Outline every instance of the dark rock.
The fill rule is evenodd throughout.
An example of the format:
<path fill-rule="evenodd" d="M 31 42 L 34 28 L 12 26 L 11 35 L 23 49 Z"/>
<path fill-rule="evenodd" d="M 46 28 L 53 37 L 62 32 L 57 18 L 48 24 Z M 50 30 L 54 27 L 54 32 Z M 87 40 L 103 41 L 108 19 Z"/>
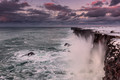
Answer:
<path fill-rule="evenodd" d="M 107 46 L 108 46 L 107 52 L 105 58 L 105 68 L 104 66 L 105 70 L 105 76 L 106 80 L 120 80 L 120 70 L 119 72 L 120 68 L 120 46 L 119 48 L 120 44 L 120 43 L 115 40 L 111 40 L 110 43 L 109 42 Z"/>
<path fill-rule="evenodd" d="M 72 46 L 68 43 L 65 43 L 64 46 L 68 46 L 66 47 Z"/>
<path fill-rule="evenodd" d="M 112 33 L 116 33 L 113 31 L 109 32 Z"/>
<path fill-rule="evenodd" d="M 29 56 L 35 55 L 35 53 L 31 52 L 30 52 L 26 55 Z"/>

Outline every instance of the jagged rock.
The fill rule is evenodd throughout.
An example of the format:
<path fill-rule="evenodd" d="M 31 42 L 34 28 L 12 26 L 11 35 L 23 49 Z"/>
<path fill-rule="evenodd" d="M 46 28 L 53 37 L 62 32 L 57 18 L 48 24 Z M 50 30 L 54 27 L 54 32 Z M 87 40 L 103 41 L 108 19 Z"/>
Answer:
<path fill-rule="evenodd" d="M 105 64 L 105 75 L 106 79 L 103 80 L 120 80 L 120 43 L 116 40 L 111 40 L 109 44 L 108 42 L 108 47 L 106 55 Z"/>

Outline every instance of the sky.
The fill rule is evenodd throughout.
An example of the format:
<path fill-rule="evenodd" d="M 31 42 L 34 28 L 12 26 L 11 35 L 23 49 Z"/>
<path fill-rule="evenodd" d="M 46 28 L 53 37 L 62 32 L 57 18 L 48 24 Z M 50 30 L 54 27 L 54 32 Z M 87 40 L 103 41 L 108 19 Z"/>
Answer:
<path fill-rule="evenodd" d="M 80 24 L 85 23 L 108 23 L 119 22 L 120 20 L 120 0 L 0 0 L 0 23 L 11 22 L 36 22 L 43 23 L 47 22 L 52 23 L 75 23 L 73 24 L 78 23 Z"/>
<path fill-rule="evenodd" d="M 54 3 L 60 4 L 66 6 L 68 6 L 73 9 L 79 9 L 80 7 L 85 5 L 86 3 L 94 1 L 92 0 L 21 0 L 24 1 L 28 1 L 30 4 L 35 5 L 41 5 L 45 3 L 52 2 L 56 2 Z"/>

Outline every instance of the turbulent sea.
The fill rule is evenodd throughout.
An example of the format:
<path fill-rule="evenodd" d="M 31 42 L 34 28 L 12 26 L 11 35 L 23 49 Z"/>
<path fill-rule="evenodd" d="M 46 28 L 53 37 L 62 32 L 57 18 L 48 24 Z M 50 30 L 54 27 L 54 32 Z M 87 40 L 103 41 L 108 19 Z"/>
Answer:
<path fill-rule="evenodd" d="M 92 44 L 91 38 L 88 40 L 83 39 L 85 38 L 80 39 L 76 36 L 75 36 L 70 28 L 0 28 L 0 80 L 101 80 L 104 75 L 103 68 L 103 64 L 99 61 L 101 61 L 101 54 L 98 55 L 96 54 L 92 56 L 92 63 L 88 65 L 88 59 L 90 59 L 90 51 Z M 30 53 L 28 52 L 34 52 L 35 54 L 36 55 L 27 56 L 26 54 Z M 99 47 L 97 51 L 95 50 L 93 51 L 94 53 L 98 51 L 101 53 L 99 50 L 103 51 L 101 47 Z M 65 46 L 65 43 L 67 43 L 70 45 Z"/>

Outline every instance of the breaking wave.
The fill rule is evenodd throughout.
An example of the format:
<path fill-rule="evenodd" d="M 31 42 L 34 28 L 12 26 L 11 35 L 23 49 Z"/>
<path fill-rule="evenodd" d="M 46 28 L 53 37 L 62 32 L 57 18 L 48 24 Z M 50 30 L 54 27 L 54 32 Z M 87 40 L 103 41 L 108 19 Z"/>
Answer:
<path fill-rule="evenodd" d="M 104 44 L 103 44 L 99 42 L 98 44 L 94 44 L 93 41 L 93 37 L 91 36 L 87 38 L 83 37 L 84 36 L 79 36 L 79 37 L 73 34 L 70 37 L 69 35 L 68 42 L 72 45 L 69 48 L 70 52 L 67 56 L 68 60 L 69 60 L 70 68 L 68 70 L 73 76 L 73 80 L 102 80 L 102 77 L 104 77 L 104 69 L 103 71 L 104 64 L 104 60 L 105 48 Z"/>

